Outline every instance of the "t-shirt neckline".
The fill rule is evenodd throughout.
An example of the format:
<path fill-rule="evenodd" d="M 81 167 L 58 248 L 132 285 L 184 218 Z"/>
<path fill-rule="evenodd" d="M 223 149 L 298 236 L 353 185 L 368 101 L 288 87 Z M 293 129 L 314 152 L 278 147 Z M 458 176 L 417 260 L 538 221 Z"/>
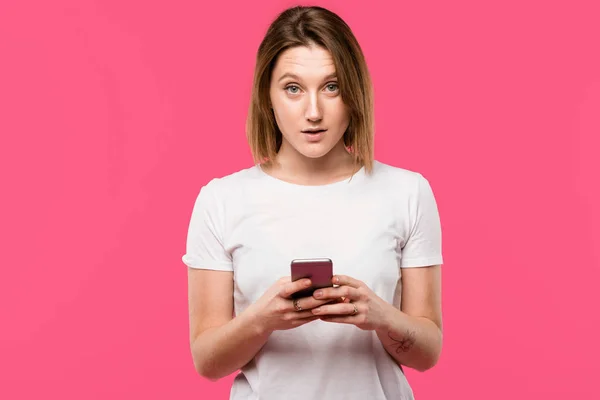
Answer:
<path fill-rule="evenodd" d="M 365 167 L 364 165 L 350 177 L 337 181 L 325 184 L 315 185 L 306 185 L 289 182 L 273 176 L 264 171 L 260 164 L 256 164 L 255 167 L 258 170 L 259 174 L 275 184 L 292 189 L 303 190 L 317 190 L 330 189 L 344 186 L 344 184 L 349 185 L 362 179 L 365 173 Z"/>

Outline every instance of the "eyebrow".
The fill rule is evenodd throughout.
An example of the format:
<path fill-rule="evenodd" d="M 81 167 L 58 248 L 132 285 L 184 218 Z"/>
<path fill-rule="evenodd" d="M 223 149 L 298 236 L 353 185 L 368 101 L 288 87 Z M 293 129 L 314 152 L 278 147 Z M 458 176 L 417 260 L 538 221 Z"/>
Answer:
<path fill-rule="evenodd" d="M 285 73 L 279 78 L 278 82 L 280 82 L 286 78 L 291 78 L 296 80 L 301 81 L 301 78 L 296 75 L 292 73 Z M 325 76 L 323 80 L 329 80 L 327 79 L 337 78 L 337 73 L 335 72 Z"/>

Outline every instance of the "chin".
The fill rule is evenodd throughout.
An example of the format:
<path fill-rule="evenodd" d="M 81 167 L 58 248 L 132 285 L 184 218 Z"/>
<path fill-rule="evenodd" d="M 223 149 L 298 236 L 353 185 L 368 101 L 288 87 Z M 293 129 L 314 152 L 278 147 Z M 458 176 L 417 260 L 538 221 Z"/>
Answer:
<path fill-rule="evenodd" d="M 307 158 L 316 159 L 321 158 L 327 155 L 331 150 L 331 148 L 319 148 L 317 149 L 306 149 L 303 151 L 299 151 L 300 154 Z"/>

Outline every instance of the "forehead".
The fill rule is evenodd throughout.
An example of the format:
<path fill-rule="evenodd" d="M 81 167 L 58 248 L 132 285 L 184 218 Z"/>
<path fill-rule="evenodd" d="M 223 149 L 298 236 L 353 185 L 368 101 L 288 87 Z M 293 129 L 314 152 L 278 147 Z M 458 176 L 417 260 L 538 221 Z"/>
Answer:
<path fill-rule="evenodd" d="M 291 73 L 305 78 L 325 76 L 336 72 L 333 58 L 330 52 L 322 47 L 314 46 L 308 47 L 304 46 L 300 46 L 287 49 L 281 53 L 275 65 L 273 72 L 273 78 L 277 79 L 284 74 Z"/>

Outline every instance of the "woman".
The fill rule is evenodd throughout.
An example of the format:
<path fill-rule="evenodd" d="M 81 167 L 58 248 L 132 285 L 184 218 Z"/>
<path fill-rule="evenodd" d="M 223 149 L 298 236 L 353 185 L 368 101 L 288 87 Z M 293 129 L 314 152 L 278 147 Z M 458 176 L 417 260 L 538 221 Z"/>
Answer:
<path fill-rule="evenodd" d="M 270 27 L 258 51 L 252 98 L 246 132 L 257 165 L 210 182 L 200 190 L 191 218 L 184 262 L 188 267 L 191 346 L 194 363 L 199 374 L 214 381 L 241 369 L 232 386 L 231 399 L 413 399 L 413 393 L 402 371 L 404 365 L 424 372 L 438 361 L 442 343 L 440 267 L 442 263 L 440 222 L 436 203 L 429 182 L 418 173 L 380 163 L 373 159 L 373 96 L 368 70 L 361 50 L 349 27 L 335 14 L 320 7 L 297 7 L 284 11 Z M 316 291 L 312 296 L 293 301 L 290 295 L 311 285 L 306 279 L 292 282 L 289 276 L 292 258 L 328 257 L 334 261 L 333 287 Z"/>

